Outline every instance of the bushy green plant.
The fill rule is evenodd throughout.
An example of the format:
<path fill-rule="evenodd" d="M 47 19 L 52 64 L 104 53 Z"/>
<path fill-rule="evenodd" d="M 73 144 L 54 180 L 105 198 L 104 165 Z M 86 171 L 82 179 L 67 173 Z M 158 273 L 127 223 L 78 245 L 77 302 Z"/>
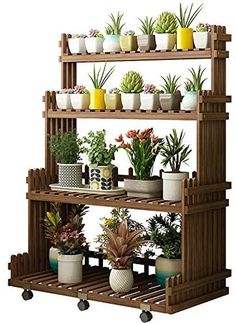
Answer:
<path fill-rule="evenodd" d="M 154 28 L 155 20 L 151 17 L 146 16 L 144 19 L 138 18 L 141 24 L 141 28 L 140 26 L 139 28 L 143 34 L 144 35 L 153 35 L 154 33 Z"/>
<path fill-rule="evenodd" d="M 189 70 L 191 74 L 191 79 L 187 78 L 187 82 L 192 85 L 192 91 L 198 91 L 202 90 L 203 83 L 207 80 L 207 78 L 203 79 L 203 74 L 206 68 L 202 69 L 200 64 L 197 71 L 192 68 L 189 69 Z"/>
<path fill-rule="evenodd" d="M 184 131 L 182 130 L 179 136 L 178 135 L 176 129 L 173 129 L 171 133 L 165 137 L 165 141 L 163 145 L 161 146 L 160 151 L 160 155 L 164 158 L 161 162 L 164 167 L 166 167 L 169 163 L 171 170 L 175 173 L 180 172 L 181 164 L 183 163 L 187 164 L 187 162 L 189 159 L 189 155 L 192 151 L 189 147 L 189 145 L 187 145 L 183 144 L 183 140 L 185 135 Z"/>
<path fill-rule="evenodd" d="M 111 35 L 120 35 L 123 27 L 124 27 L 125 24 L 123 23 L 122 25 L 122 20 L 123 14 L 120 14 L 119 11 L 115 17 L 115 15 L 111 13 L 109 16 L 111 20 L 111 23 L 107 23 L 107 27 L 106 25 L 105 30 L 106 34 Z"/>
<path fill-rule="evenodd" d="M 89 73 L 89 77 L 92 82 L 95 89 L 102 89 L 105 84 L 110 77 L 114 71 L 115 70 L 115 66 L 112 66 L 106 73 L 106 67 L 107 63 L 105 63 L 102 70 L 101 71 L 101 66 L 97 72 L 96 71 L 95 63 L 93 66 L 93 73 L 92 77 Z"/>
<path fill-rule="evenodd" d="M 178 26 L 178 23 L 176 18 L 175 15 L 170 12 L 164 11 L 166 12 L 162 12 L 158 17 L 156 21 L 155 30 L 156 33 L 176 33 L 176 30 Z"/>
<path fill-rule="evenodd" d="M 141 93 L 144 89 L 144 82 L 142 77 L 140 73 L 133 71 L 128 71 L 121 80 L 120 89 L 123 93 Z"/>
<path fill-rule="evenodd" d="M 182 8 L 182 4 L 180 2 L 179 9 L 179 16 L 176 15 L 176 20 L 177 18 L 180 27 L 185 28 L 189 28 L 190 26 L 196 18 L 202 9 L 203 8 L 203 4 L 200 5 L 196 10 L 192 12 L 194 3 L 192 3 L 189 9 L 188 5 L 185 9 Z"/>
<path fill-rule="evenodd" d="M 56 156 L 55 157 L 58 163 L 67 164 L 74 164 L 78 162 L 78 160 L 81 160 L 81 154 L 85 152 L 85 151 L 82 140 L 78 138 L 78 136 L 76 132 L 76 130 L 72 130 L 64 133 L 63 132 L 59 132 L 56 134 L 51 136 L 50 139 L 50 147 L 52 154 Z"/>
<path fill-rule="evenodd" d="M 85 151 L 88 155 L 89 160 L 92 165 L 101 166 L 106 166 L 111 164 L 111 163 L 115 158 L 115 153 L 117 149 L 116 145 L 110 144 L 108 146 L 105 139 L 106 131 L 104 130 L 100 131 L 95 131 L 97 132 L 90 131 L 87 136 L 83 137 L 83 142 L 89 146 L 85 147 Z"/>
<path fill-rule="evenodd" d="M 180 84 L 178 84 L 178 80 L 180 79 L 180 76 L 176 77 L 178 76 L 174 75 L 173 78 L 170 73 L 165 77 L 161 76 L 162 80 L 163 78 L 164 84 L 163 83 L 162 87 L 165 92 L 165 93 L 172 94 L 176 92 L 180 86 Z"/>

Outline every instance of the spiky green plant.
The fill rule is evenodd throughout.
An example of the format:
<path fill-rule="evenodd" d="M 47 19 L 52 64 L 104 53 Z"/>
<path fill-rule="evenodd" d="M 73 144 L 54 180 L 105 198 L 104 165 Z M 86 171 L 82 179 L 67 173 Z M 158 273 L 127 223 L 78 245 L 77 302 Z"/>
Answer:
<path fill-rule="evenodd" d="M 183 144 L 183 140 L 185 135 L 184 131 L 182 130 L 179 136 L 178 135 L 176 129 L 173 129 L 171 133 L 165 137 L 165 141 L 163 145 L 161 146 L 160 150 L 160 154 L 163 158 L 161 162 L 161 164 L 165 167 L 169 164 L 172 171 L 174 173 L 180 172 L 181 164 L 183 163 L 187 164 L 187 162 L 189 159 L 189 155 L 192 151 L 189 147 L 189 145 L 187 145 Z"/>
<path fill-rule="evenodd" d="M 184 87 L 187 92 L 189 92 L 194 91 L 194 87 L 192 81 L 188 79 L 184 82 Z"/>
<path fill-rule="evenodd" d="M 120 89 L 123 93 L 141 93 L 144 89 L 144 82 L 142 77 L 140 74 L 140 73 L 133 71 L 128 71 L 121 80 Z"/>
<path fill-rule="evenodd" d="M 111 22 L 106 24 L 108 25 L 105 28 L 105 30 L 106 34 L 111 35 L 120 35 L 123 27 L 124 27 L 125 23 L 122 24 L 122 19 L 124 14 L 120 14 L 120 12 L 119 11 L 115 17 L 115 15 L 111 13 L 109 16 L 111 20 Z"/>
<path fill-rule="evenodd" d="M 162 80 L 163 78 L 164 84 L 160 87 L 162 87 L 165 92 L 165 93 L 172 94 L 176 92 L 180 86 L 180 84 L 178 84 L 178 80 L 180 79 L 180 76 L 176 77 L 178 76 L 174 75 L 173 78 L 170 73 L 165 77 L 161 76 Z"/>
<path fill-rule="evenodd" d="M 164 11 L 166 12 L 162 12 L 158 17 L 156 21 L 155 32 L 158 33 L 176 33 L 176 30 L 178 26 L 178 23 L 175 15 L 170 12 Z"/>
<path fill-rule="evenodd" d="M 180 2 L 179 9 L 179 16 L 175 15 L 180 27 L 185 28 L 189 28 L 190 26 L 196 18 L 202 9 L 203 8 L 203 4 L 200 5 L 196 10 L 192 12 L 194 3 L 192 3 L 189 9 L 188 5 L 185 9 L 182 8 L 182 4 Z"/>
<path fill-rule="evenodd" d="M 187 79 L 187 83 L 188 82 L 192 84 L 192 91 L 198 91 L 202 90 L 203 83 L 207 80 L 207 78 L 203 79 L 203 74 L 206 69 L 202 69 L 201 65 L 200 64 L 197 71 L 193 68 L 187 69 L 190 71 L 192 79 Z"/>
<path fill-rule="evenodd" d="M 155 27 L 154 29 L 155 20 L 151 17 L 146 16 L 144 19 L 138 18 L 141 24 L 141 28 L 140 26 L 139 28 L 143 34 L 144 35 L 153 35 L 154 33 L 154 31 Z"/>
<path fill-rule="evenodd" d="M 95 63 L 93 66 L 93 73 L 92 77 L 89 73 L 89 78 L 90 78 L 93 84 L 95 89 L 102 89 L 105 84 L 110 77 L 114 71 L 115 70 L 115 66 L 112 66 L 106 73 L 106 67 L 107 63 L 105 63 L 102 70 L 101 71 L 101 66 L 98 71 L 99 72 L 96 72 Z"/>

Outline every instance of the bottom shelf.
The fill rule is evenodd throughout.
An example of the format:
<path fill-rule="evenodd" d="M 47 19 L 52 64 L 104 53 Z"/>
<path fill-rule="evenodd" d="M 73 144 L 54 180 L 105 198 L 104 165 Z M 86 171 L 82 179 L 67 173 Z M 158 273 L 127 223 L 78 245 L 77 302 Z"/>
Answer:
<path fill-rule="evenodd" d="M 89 267 L 83 267 L 83 281 L 78 284 L 62 284 L 58 282 L 57 275 L 50 270 L 17 277 L 13 279 L 10 279 L 9 284 L 12 286 L 58 294 L 65 295 L 82 299 L 81 295 L 86 293 L 86 299 L 110 303 L 120 305 L 138 308 L 148 307 L 150 311 L 166 312 L 165 293 L 165 289 L 161 288 L 156 281 L 155 275 L 147 275 L 143 273 L 134 273 L 134 285 L 130 292 L 126 293 L 114 293 L 111 289 L 109 283 L 109 276 L 110 270 L 107 268 L 101 268 L 97 266 Z"/>

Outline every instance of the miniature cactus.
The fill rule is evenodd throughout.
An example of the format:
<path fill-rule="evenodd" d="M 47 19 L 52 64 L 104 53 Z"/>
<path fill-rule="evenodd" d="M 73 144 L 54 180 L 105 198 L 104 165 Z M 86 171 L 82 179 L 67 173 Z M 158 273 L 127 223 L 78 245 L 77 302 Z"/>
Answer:
<path fill-rule="evenodd" d="M 85 86 L 81 85 L 76 85 L 74 88 L 74 92 L 72 93 L 77 94 L 89 94 L 89 92 L 86 88 Z"/>
<path fill-rule="evenodd" d="M 175 15 L 170 12 L 165 11 L 160 14 L 156 21 L 156 25 L 155 30 L 157 33 L 175 33 L 178 26 L 178 23 L 176 18 Z"/>
<path fill-rule="evenodd" d="M 151 84 L 145 84 L 144 89 L 144 93 L 147 94 L 157 94 L 161 92 L 159 89 L 157 89 L 155 85 Z"/>
<path fill-rule="evenodd" d="M 104 37 L 100 31 L 96 29 L 90 29 L 89 32 L 89 37 L 93 37 L 102 38 Z"/>
<path fill-rule="evenodd" d="M 111 94 L 120 94 L 120 89 L 119 89 L 115 87 L 116 88 L 109 89 L 108 93 Z"/>
<path fill-rule="evenodd" d="M 142 92 L 144 88 L 144 84 L 142 76 L 137 72 L 133 71 L 128 71 L 124 76 L 121 82 L 121 83 L 120 87 L 122 92 L 127 93 L 140 93 Z"/>
<path fill-rule="evenodd" d="M 211 25 L 210 25 L 207 23 L 203 24 L 205 23 L 199 23 L 196 27 L 196 32 L 211 32 Z"/>
<path fill-rule="evenodd" d="M 129 30 L 125 32 L 124 35 L 127 36 L 134 36 L 135 34 L 136 33 L 132 30 Z"/>

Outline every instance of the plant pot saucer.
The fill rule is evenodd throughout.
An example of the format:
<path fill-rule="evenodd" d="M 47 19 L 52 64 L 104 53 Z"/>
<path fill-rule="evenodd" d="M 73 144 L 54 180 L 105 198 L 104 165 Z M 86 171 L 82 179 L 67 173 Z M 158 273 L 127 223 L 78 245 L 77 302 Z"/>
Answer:
<path fill-rule="evenodd" d="M 109 195 L 120 194 L 124 194 L 127 192 L 121 187 L 115 187 L 114 189 L 108 190 L 101 190 L 95 189 L 97 190 L 91 189 L 90 190 L 89 185 L 82 185 L 82 187 L 68 187 L 62 186 L 57 183 L 53 184 L 50 184 L 49 186 L 52 191 L 63 191 L 74 192 L 83 193 L 94 194 Z"/>

